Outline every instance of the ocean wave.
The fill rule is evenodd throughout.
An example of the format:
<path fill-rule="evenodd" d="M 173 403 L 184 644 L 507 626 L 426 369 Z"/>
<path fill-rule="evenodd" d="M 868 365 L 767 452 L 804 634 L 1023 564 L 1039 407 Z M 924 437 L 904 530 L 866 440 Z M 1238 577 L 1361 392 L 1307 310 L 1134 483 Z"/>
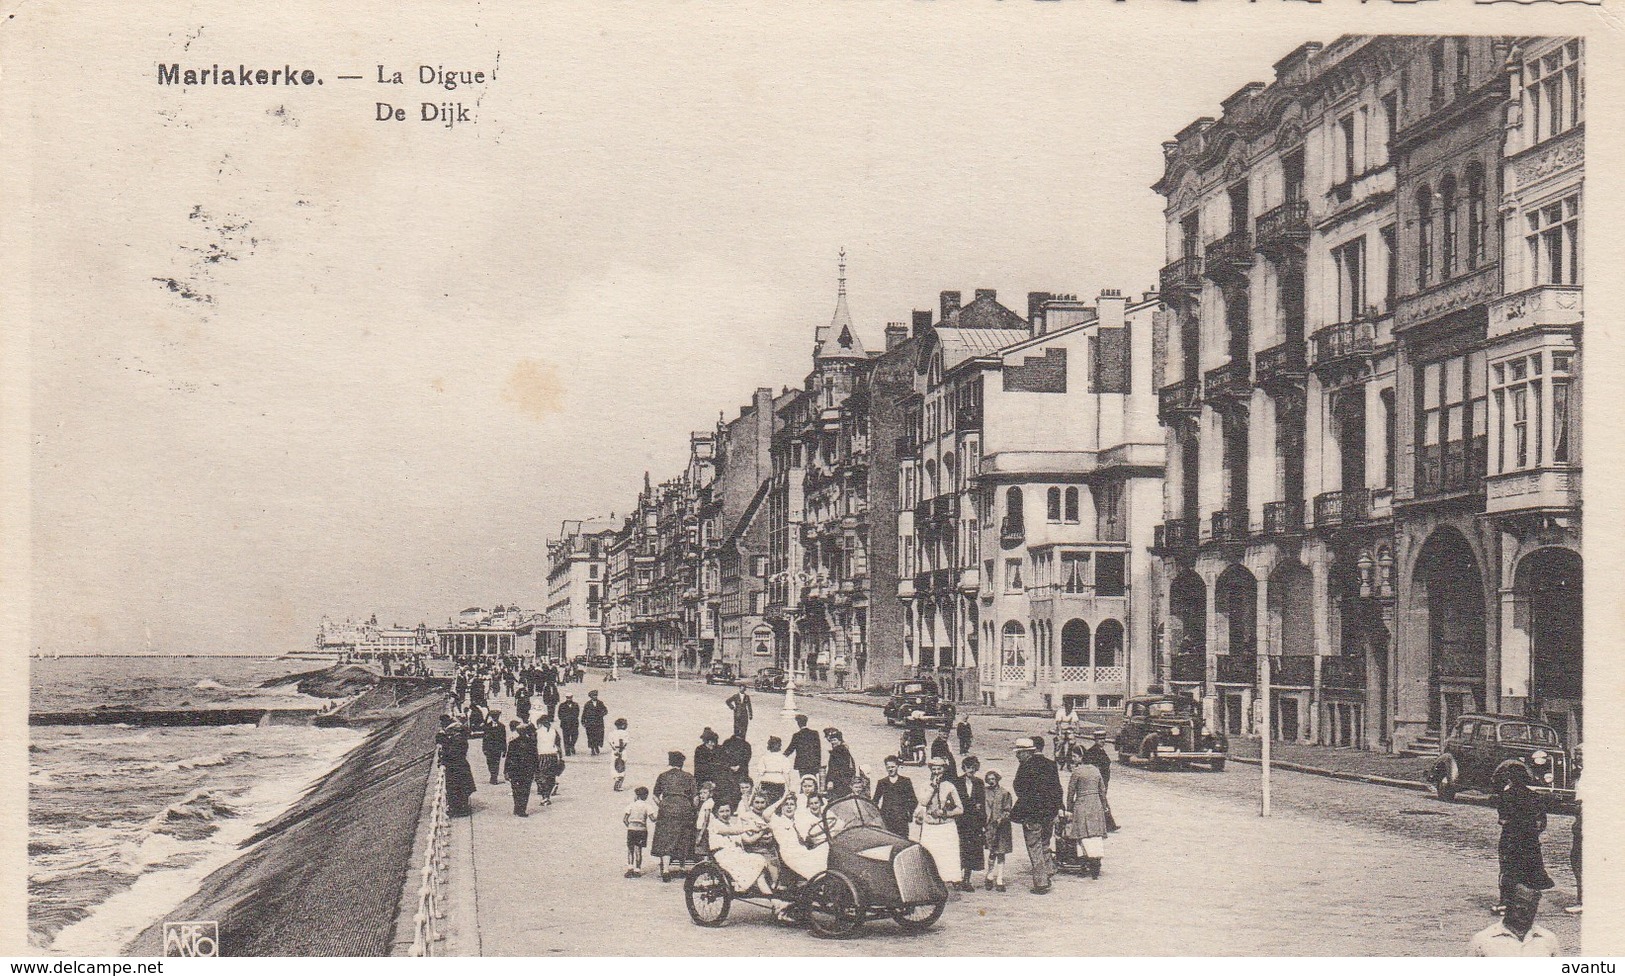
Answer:
<path fill-rule="evenodd" d="M 223 685 L 211 678 L 206 677 L 198 681 L 193 687 L 194 690 L 231 690 L 227 686 Z"/>
<path fill-rule="evenodd" d="M 166 835 L 183 840 L 199 840 L 209 836 L 219 829 L 218 820 L 237 817 L 240 811 L 217 797 L 208 789 L 197 789 L 189 793 L 184 799 L 171 804 L 153 818 L 146 827 L 146 833 L 153 835 Z M 153 864 L 153 859 L 143 858 Z"/>

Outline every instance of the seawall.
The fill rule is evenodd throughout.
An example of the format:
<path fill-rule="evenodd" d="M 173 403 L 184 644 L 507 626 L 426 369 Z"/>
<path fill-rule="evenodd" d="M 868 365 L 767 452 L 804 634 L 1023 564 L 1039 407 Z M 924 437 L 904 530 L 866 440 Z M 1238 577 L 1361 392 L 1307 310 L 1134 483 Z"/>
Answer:
<path fill-rule="evenodd" d="M 345 717 L 350 724 L 374 724 L 371 733 L 299 801 L 244 842 L 244 854 L 205 878 L 195 894 L 140 934 L 125 950 L 133 955 L 162 955 L 163 921 L 217 921 L 221 956 L 385 956 L 391 951 L 400 897 L 409 870 L 425 792 L 433 769 L 434 736 L 445 690 L 438 682 L 391 682 L 376 689 L 377 710 L 352 709 Z"/>

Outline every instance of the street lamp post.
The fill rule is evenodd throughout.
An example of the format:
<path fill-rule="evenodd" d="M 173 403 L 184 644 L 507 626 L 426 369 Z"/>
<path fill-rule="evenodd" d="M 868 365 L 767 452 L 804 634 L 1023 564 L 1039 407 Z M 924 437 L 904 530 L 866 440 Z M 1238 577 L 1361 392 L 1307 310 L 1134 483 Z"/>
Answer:
<path fill-rule="evenodd" d="M 784 702 L 780 714 L 787 717 L 796 714 L 795 687 L 796 655 L 796 636 L 795 615 L 792 611 L 787 615 L 789 646 L 789 664 Z"/>
<path fill-rule="evenodd" d="M 1271 797 L 1271 663 L 1268 653 L 1260 656 L 1261 738 L 1261 816 L 1270 817 Z"/>

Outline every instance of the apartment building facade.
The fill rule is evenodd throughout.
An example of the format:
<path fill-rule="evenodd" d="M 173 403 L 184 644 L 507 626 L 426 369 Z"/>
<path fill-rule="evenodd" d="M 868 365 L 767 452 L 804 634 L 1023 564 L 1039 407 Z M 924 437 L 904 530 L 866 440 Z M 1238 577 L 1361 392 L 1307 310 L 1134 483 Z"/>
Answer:
<path fill-rule="evenodd" d="M 1524 597 L 1495 595 L 1498 574 L 1515 581 L 1518 545 L 1556 550 L 1536 560 L 1572 570 L 1559 591 L 1579 590 L 1577 552 L 1563 534 L 1577 524 L 1577 432 L 1557 463 L 1555 441 L 1507 471 L 1506 484 L 1538 482 L 1544 469 L 1570 494 L 1534 492 L 1539 516 L 1487 517 L 1484 484 L 1500 462 L 1489 454 L 1491 427 L 1534 396 L 1526 370 L 1560 368 L 1563 422 L 1575 424 L 1577 311 L 1531 324 L 1527 306 L 1507 306 L 1508 360 L 1523 357 L 1519 382 L 1503 369 L 1503 394 L 1490 406 L 1489 323 L 1503 289 L 1502 239 L 1527 226 L 1538 268 L 1554 239 L 1541 220 L 1578 211 L 1574 161 L 1578 85 L 1561 101 L 1568 124 L 1523 166 L 1536 182 L 1529 207 L 1498 234 L 1489 206 L 1502 202 L 1502 154 L 1530 150 L 1507 120 L 1531 101 L 1504 38 L 1351 37 L 1301 47 L 1277 64 L 1274 83 L 1247 85 L 1224 102 L 1220 119 L 1199 119 L 1165 146 L 1169 260 L 1161 280 L 1174 334 L 1158 409 L 1167 431 L 1166 521 L 1158 532 L 1161 678 L 1201 695 L 1230 732 L 1380 749 L 1427 749 L 1461 711 L 1522 705 L 1501 679 L 1500 633 L 1529 606 L 1561 601 L 1530 581 Z M 1556 274 L 1575 283 L 1547 286 L 1540 271 L 1524 287 L 1578 295 L 1578 245 Z M 1554 625 L 1545 613 L 1548 642 L 1577 648 L 1577 616 Z M 1557 44 L 1558 60 L 1539 45 L 1537 66 L 1569 72 L 1568 47 Z M 1266 664 L 1273 695 L 1267 718 L 1252 706 Z M 1566 717 L 1573 686 L 1546 695 Z"/>

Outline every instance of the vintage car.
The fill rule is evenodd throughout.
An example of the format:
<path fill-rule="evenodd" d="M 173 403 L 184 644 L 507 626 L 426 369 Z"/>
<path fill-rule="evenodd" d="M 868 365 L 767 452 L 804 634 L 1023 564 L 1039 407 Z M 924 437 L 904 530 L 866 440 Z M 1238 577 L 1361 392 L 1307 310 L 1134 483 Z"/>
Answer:
<path fill-rule="evenodd" d="M 1182 766 L 1194 763 L 1204 764 L 1214 772 L 1222 771 L 1226 766 L 1228 744 L 1222 733 L 1206 730 L 1200 704 L 1196 699 L 1184 694 L 1152 694 L 1130 698 L 1125 705 L 1125 717 L 1114 742 L 1120 763 L 1131 764 L 1137 757 L 1155 768 L 1171 765 Z"/>
<path fill-rule="evenodd" d="M 816 935 L 827 938 L 847 938 L 856 934 L 866 920 L 890 918 L 907 931 L 925 931 L 943 915 L 949 893 L 930 854 L 921 845 L 888 830 L 877 807 L 865 798 L 854 796 L 832 802 L 823 815 L 830 846 L 827 868 L 811 879 L 801 879 L 786 869 L 773 896 L 792 905 L 779 916 L 784 921 L 809 924 Z M 688 872 L 684 885 L 685 901 L 693 924 L 712 928 L 724 924 L 734 900 L 772 909 L 768 896 L 754 889 L 743 894 L 714 858 L 707 857 Z"/>
<path fill-rule="evenodd" d="M 734 664 L 727 662 L 719 662 L 712 665 L 706 675 L 706 683 L 713 684 L 733 685 L 737 683 L 739 678 L 738 670 Z"/>
<path fill-rule="evenodd" d="M 633 674 L 638 674 L 659 677 L 666 677 L 669 673 L 665 664 L 658 660 L 652 659 L 646 659 L 636 665 L 633 669 Z"/>
<path fill-rule="evenodd" d="M 936 682 L 930 678 L 913 678 L 894 682 L 889 699 L 883 709 L 883 714 L 889 726 L 904 725 L 911 721 L 948 726 L 953 724 L 953 705 L 942 700 Z"/>
<path fill-rule="evenodd" d="M 1532 789 L 1560 801 L 1573 801 L 1579 767 L 1562 746 L 1560 738 L 1553 727 L 1527 717 L 1480 713 L 1460 716 L 1442 746 L 1442 753 L 1429 774 L 1438 797 L 1450 802 L 1460 790 L 1474 790 L 1492 794 L 1500 778 L 1513 768 L 1522 768 Z"/>
<path fill-rule="evenodd" d="M 788 685 L 788 675 L 784 669 L 775 667 L 766 667 L 757 672 L 754 681 L 754 690 L 775 692 L 785 690 Z"/>

